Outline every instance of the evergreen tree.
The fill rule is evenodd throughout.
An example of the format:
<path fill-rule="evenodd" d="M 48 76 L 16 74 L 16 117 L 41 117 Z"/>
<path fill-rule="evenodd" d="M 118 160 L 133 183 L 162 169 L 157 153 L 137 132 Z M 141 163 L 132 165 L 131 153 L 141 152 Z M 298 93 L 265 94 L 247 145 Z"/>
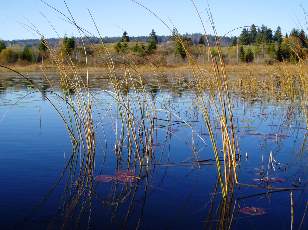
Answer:
<path fill-rule="evenodd" d="M 182 44 L 181 43 L 177 41 L 176 44 L 175 49 L 175 53 L 178 54 L 184 59 L 186 58 L 186 53 L 184 48 Z"/>
<path fill-rule="evenodd" d="M 257 32 L 258 34 L 257 29 L 256 27 L 253 23 L 250 28 L 250 44 L 252 44 L 256 42 L 257 34 Z"/>
<path fill-rule="evenodd" d="M 127 52 L 129 47 L 128 48 L 128 43 L 127 42 L 123 42 L 122 45 L 122 52 L 126 53 Z"/>
<path fill-rule="evenodd" d="M 289 38 L 285 38 L 279 46 L 277 52 L 277 60 L 281 62 L 284 61 L 289 61 L 291 57 L 291 52 L 292 52 L 290 48 L 289 42 Z"/>
<path fill-rule="evenodd" d="M 280 45 L 281 44 L 283 39 L 282 36 L 281 28 L 279 25 L 276 30 L 274 35 L 273 40 L 279 44 Z"/>
<path fill-rule="evenodd" d="M 1 40 L 0 41 L 0 54 L 2 50 L 6 49 L 6 47 L 5 43 Z"/>
<path fill-rule="evenodd" d="M 254 56 L 253 51 L 249 48 L 248 48 L 245 54 L 245 59 L 246 63 L 250 63 L 253 62 L 254 58 Z"/>
<path fill-rule="evenodd" d="M 75 39 L 73 37 L 69 38 L 65 36 L 63 40 L 63 47 L 62 47 L 64 52 L 66 53 L 64 54 L 71 55 L 73 51 L 74 50 L 76 45 L 75 43 Z"/>
<path fill-rule="evenodd" d="M 198 43 L 201 45 L 205 45 L 205 40 L 203 35 L 201 35 Z"/>
<path fill-rule="evenodd" d="M 185 59 L 187 55 L 185 48 L 186 47 L 186 48 L 192 45 L 192 39 L 188 37 L 184 37 L 176 39 L 175 49 L 175 53 L 176 55 L 180 55 L 183 59 Z M 185 47 L 184 46 L 185 44 Z"/>
<path fill-rule="evenodd" d="M 299 37 L 300 32 L 298 31 L 300 30 L 294 29 L 293 28 L 290 34 L 290 36 Z"/>
<path fill-rule="evenodd" d="M 144 45 L 142 45 L 140 46 L 138 42 L 133 46 L 132 51 L 138 55 L 143 56 L 145 53 L 145 49 Z"/>
<path fill-rule="evenodd" d="M 153 39 L 154 40 L 157 45 L 158 43 L 158 38 L 155 31 L 154 30 L 153 28 L 150 34 L 150 39 Z"/>
<path fill-rule="evenodd" d="M 233 37 L 232 40 L 231 46 L 237 46 L 238 40 L 238 38 L 237 37 Z"/>
<path fill-rule="evenodd" d="M 241 35 L 240 33 L 239 41 L 241 45 L 249 45 L 250 43 L 250 34 L 249 32 L 245 27 L 242 31 Z"/>
<path fill-rule="evenodd" d="M 301 44 L 303 48 L 307 48 L 308 46 L 307 41 L 307 37 L 304 31 L 305 30 L 301 30 L 299 33 L 299 38 L 301 42 Z"/>
<path fill-rule="evenodd" d="M 258 29 L 256 40 L 257 41 L 255 42 L 259 44 L 264 43 L 264 38 L 263 33 L 261 29 Z"/>
<path fill-rule="evenodd" d="M 155 50 L 157 49 L 157 45 L 154 39 L 152 38 L 149 39 L 149 40 L 147 49 L 149 53 L 151 53 Z"/>
<path fill-rule="evenodd" d="M 172 31 L 172 35 L 170 39 L 170 40 L 175 41 L 180 37 L 180 35 L 177 29 L 177 28 L 174 27 Z"/>
<path fill-rule="evenodd" d="M 140 47 L 138 43 L 138 41 L 132 48 L 131 50 L 136 53 L 138 53 L 138 51 Z"/>
<path fill-rule="evenodd" d="M 272 29 L 268 28 L 267 27 L 265 35 L 265 39 L 266 43 L 271 43 L 273 40 L 273 34 Z"/>
<path fill-rule="evenodd" d="M 127 32 L 125 31 L 124 30 L 121 41 L 124 42 L 130 42 L 130 39 Z"/>
<path fill-rule="evenodd" d="M 279 44 L 278 47 L 276 54 L 276 59 L 281 62 L 284 60 L 283 55 L 283 51 L 281 47 L 281 44 Z"/>
<path fill-rule="evenodd" d="M 245 62 L 245 52 L 243 46 L 240 46 L 239 53 L 239 57 L 241 61 L 241 62 Z"/>
<path fill-rule="evenodd" d="M 39 53 L 39 58 L 42 62 L 42 63 L 44 62 L 44 58 L 48 57 L 47 56 L 47 53 L 48 49 L 46 41 L 43 36 L 40 41 L 40 43 L 38 47 Z"/>
<path fill-rule="evenodd" d="M 130 43 L 130 39 L 127 32 L 125 31 L 124 30 L 122 37 L 120 41 L 116 43 L 115 47 L 114 45 L 114 49 L 115 49 L 117 53 L 125 53 L 129 50 L 128 43 L 129 41 Z M 133 46 L 133 48 L 132 51 L 134 48 Z"/>
<path fill-rule="evenodd" d="M 39 51 L 43 53 L 47 51 L 48 49 L 46 42 L 43 36 L 40 41 L 40 43 L 38 47 Z"/>
<path fill-rule="evenodd" d="M 115 46 L 114 45 L 114 49 L 115 49 L 117 53 L 126 53 L 128 50 L 128 46 L 127 42 L 119 42 L 121 41 L 117 42 Z"/>
<path fill-rule="evenodd" d="M 260 44 L 269 43 L 273 41 L 273 39 L 272 30 L 269 28 L 263 25 L 262 24 L 261 29 L 258 29 L 258 32 L 256 38 L 256 42 Z"/>
<path fill-rule="evenodd" d="M 267 52 L 271 58 L 275 59 L 276 57 L 276 52 L 277 52 L 275 47 L 275 43 L 270 43 L 267 48 Z"/>
<path fill-rule="evenodd" d="M 172 31 L 172 37 L 174 37 L 178 36 L 179 33 L 178 32 L 177 28 L 174 27 Z"/>
<path fill-rule="evenodd" d="M 121 42 L 117 42 L 115 46 L 114 47 L 115 51 L 118 53 L 120 53 L 122 49 L 122 45 Z"/>
<path fill-rule="evenodd" d="M 156 34 L 154 30 L 152 30 L 152 33 L 151 31 L 150 36 L 148 42 L 148 52 L 151 53 L 155 50 L 157 49 L 157 45 L 158 41 Z"/>
<path fill-rule="evenodd" d="M 21 55 L 21 59 L 26 61 L 31 62 L 33 61 L 33 53 L 29 46 L 25 46 Z"/>

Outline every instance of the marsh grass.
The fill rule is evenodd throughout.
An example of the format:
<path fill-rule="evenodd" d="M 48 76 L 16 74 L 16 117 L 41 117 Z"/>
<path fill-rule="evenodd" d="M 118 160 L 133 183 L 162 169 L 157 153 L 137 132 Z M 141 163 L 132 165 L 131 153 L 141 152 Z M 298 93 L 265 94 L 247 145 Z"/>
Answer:
<path fill-rule="evenodd" d="M 239 146 L 236 128 L 234 124 L 234 117 L 231 93 L 237 92 L 244 97 L 258 98 L 258 94 L 266 92 L 271 97 L 283 100 L 285 98 L 300 102 L 308 124 L 308 85 L 307 76 L 303 69 L 305 60 L 300 60 L 298 67 L 298 72 L 290 72 L 282 65 L 270 72 L 268 78 L 261 80 L 250 75 L 245 75 L 235 80 L 231 79 L 227 72 L 219 40 L 211 13 L 208 8 L 208 17 L 213 31 L 216 36 L 216 48 L 218 57 L 212 55 L 203 19 L 194 0 L 191 0 L 203 28 L 211 66 L 207 69 L 201 67 L 191 54 L 180 34 L 174 33 L 174 39 L 182 45 L 186 53 L 192 77 L 189 81 L 176 82 L 191 90 L 194 94 L 197 107 L 202 115 L 212 147 L 212 155 L 208 158 L 213 158 L 216 166 L 218 180 L 215 190 L 215 197 L 220 193 L 222 198 L 218 209 L 219 215 L 218 228 L 227 229 L 231 227 L 235 206 L 234 192 L 237 185 L 240 185 L 237 170 L 240 158 Z M 85 60 L 85 68 L 79 69 L 70 56 L 52 47 L 44 40 L 45 45 L 48 49 L 51 62 L 57 70 L 58 79 L 61 90 L 61 94 L 50 91 L 60 102 L 46 96 L 46 98 L 62 119 L 72 141 L 72 153 L 60 178 L 66 180 L 63 198 L 63 220 L 62 228 L 68 228 L 72 226 L 78 226 L 83 215 L 87 216 L 90 224 L 92 212 L 93 199 L 99 199 L 99 195 L 95 193 L 95 183 L 94 176 L 97 138 L 105 138 L 96 136 L 96 122 L 93 117 L 93 107 L 100 105 L 90 91 L 89 80 L 88 57 L 85 40 L 94 35 L 86 29 L 77 24 L 69 8 L 65 2 L 67 14 L 43 1 L 50 8 L 60 15 L 77 30 L 82 38 L 82 44 Z M 157 131 L 163 129 L 166 133 L 165 139 L 168 140 L 168 135 L 172 135 L 171 124 L 174 119 L 181 122 L 192 131 L 192 153 L 194 161 L 199 166 L 200 160 L 194 144 L 196 137 L 206 146 L 206 140 L 196 132 L 190 122 L 182 118 L 166 105 L 162 108 L 157 107 L 155 99 L 148 92 L 143 74 L 138 71 L 137 60 L 132 59 L 126 60 L 119 71 L 115 65 L 109 50 L 104 44 L 93 15 L 89 10 L 89 14 L 97 33 L 101 39 L 101 55 L 106 62 L 108 79 L 113 89 L 103 91 L 112 98 L 114 105 L 111 120 L 114 125 L 114 134 L 115 140 L 113 151 L 117 161 L 116 170 L 126 169 L 136 173 L 138 177 L 147 179 L 148 168 L 156 163 L 155 143 L 157 142 Z M 113 205 L 115 214 L 119 206 L 129 195 L 131 199 L 124 222 L 127 222 L 131 212 L 135 194 L 138 189 L 138 184 L 126 185 L 124 191 L 117 193 L 117 187 L 115 183 L 113 200 L 108 203 Z M 172 32 L 172 28 L 154 12 L 137 1 L 131 0 L 157 19 Z M 53 84 L 42 64 L 43 79 L 54 89 Z M 152 75 L 160 75 L 159 69 L 154 63 L 150 63 Z M 30 83 L 29 77 L 8 67 L 0 66 L 16 73 Z M 169 123 L 163 128 L 158 126 L 159 119 L 164 119 Z M 43 36 L 35 26 L 28 27 L 42 38 Z M 158 90 L 163 86 L 158 81 L 156 86 Z M 219 124 L 219 129 L 215 129 L 215 124 Z M 33 85 L 36 89 L 41 90 L 37 86 Z"/>

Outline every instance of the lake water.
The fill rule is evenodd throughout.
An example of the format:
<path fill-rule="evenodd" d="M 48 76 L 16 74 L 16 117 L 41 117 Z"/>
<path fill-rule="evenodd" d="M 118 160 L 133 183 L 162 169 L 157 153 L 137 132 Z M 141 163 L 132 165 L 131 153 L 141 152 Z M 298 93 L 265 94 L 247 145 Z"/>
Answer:
<path fill-rule="evenodd" d="M 277 101 L 266 95 L 251 99 L 247 98 L 236 92 L 231 93 L 234 116 L 234 123 L 238 140 L 240 157 L 238 169 L 239 182 L 251 186 L 235 185 L 232 202 L 224 203 L 217 181 L 217 171 L 213 152 L 203 117 L 197 107 L 195 93 L 182 87 L 165 87 L 157 88 L 149 86 L 148 96 L 158 109 L 155 126 L 153 145 L 153 158 L 143 166 L 129 169 L 127 157 L 129 147 L 125 145 L 128 137 L 124 137 L 121 157 L 117 156 L 115 146 L 120 136 L 121 123 L 114 99 L 107 90 L 108 86 L 95 86 L 91 88 L 96 146 L 93 173 L 93 183 L 81 192 L 77 188 L 76 181 L 83 163 L 82 146 L 74 146 L 62 119 L 46 98 L 50 98 L 64 113 L 67 108 L 54 94 L 42 81 L 37 82 L 44 90 L 40 92 L 14 76 L 6 76 L 0 83 L 0 229 L 58 229 L 62 227 L 69 229 L 210 229 L 220 228 L 229 229 L 291 229 L 308 229 L 308 217 L 305 218 L 308 199 L 308 158 L 307 131 L 300 103 L 286 99 Z M 219 137 L 220 125 L 213 122 L 215 136 Z M 124 174 L 124 180 L 115 176 L 120 173 Z M 128 92 L 128 97 L 134 98 L 134 92 Z M 251 207 L 258 208 L 255 213 L 251 212 Z"/>

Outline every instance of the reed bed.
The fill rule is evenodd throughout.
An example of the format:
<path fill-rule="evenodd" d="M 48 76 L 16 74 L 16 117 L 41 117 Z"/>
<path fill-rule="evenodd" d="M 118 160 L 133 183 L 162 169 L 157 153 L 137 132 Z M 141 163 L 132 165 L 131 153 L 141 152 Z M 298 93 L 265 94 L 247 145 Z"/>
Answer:
<path fill-rule="evenodd" d="M 238 166 L 240 162 L 239 142 L 235 125 L 232 98 L 231 94 L 237 94 L 244 98 L 259 98 L 258 95 L 266 93 L 269 97 L 278 100 L 287 99 L 300 102 L 308 126 L 308 76 L 303 70 L 304 60 L 300 60 L 298 67 L 298 72 L 290 72 L 282 65 L 272 71 L 262 79 L 249 75 L 245 75 L 233 80 L 227 72 L 211 12 L 208 9 L 208 15 L 213 31 L 216 36 L 216 48 L 218 52 L 218 60 L 210 51 L 210 45 L 204 23 L 195 1 L 191 0 L 198 18 L 203 26 L 205 39 L 209 50 L 211 65 L 209 69 L 202 68 L 189 52 L 180 34 L 174 33 L 174 39 L 183 46 L 187 55 L 192 77 L 181 81 L 177 82 L 193 92 L 198 110 L 202 115 L 211 146 L 211 154 L 209 158 L 215 161 L 218 179 L 214 195 L 221 194 L 221 203 L 219 207 L 218 229 L 227 229 L 231 227 L 235 206 L 234 192 L 240 181 L 238 174 Z M 100 107 L 99 103 L 91 92 L 89 83 L 88 56 L 85 42 L 88 37 L 93 36 L 88 30 L 77 24 L 68 6 L 66 4 L 67 14 L 44 2 L 49 7 L 65 18 L 81 34 L 86 68 L 80 69 L 68 55 L 50 46 L 45 39 L 44 43 L 48 49 L 50 58 L 56 69 L 61 93 L 50 92 L 53 97 L 46 97 L 63 121 L 72 142 L 72 153 L 60 178 L 65 180 L 65 186 L 62 205 L 64 221 L 61 228 L 77 227 L 82 216 L 86 215 L 89 223 L 91 218 L 93 199 L 99 199 L 99 195 L 95 193 L 95 163 L 97 139 L 105 137 L 97 136 L 96 131 L 97 124 L 93 117 L 93 107 Z M 158 142 L 156 132 L 162 129 L 158 124 L 158 120 L 163 119 L 170 123 L 175 119 L 181 122 L 192 131 L 192 145 L 196 136 L 205 146 L 207 142 L 201 135 L 196 133 L 192 125 L 166 106 L 162 108 L 157 106 L 156 101 L 148 92 L 147 86 L 144 76 L 138 70 L 136 63 L 133 59 L 125 61 L 125 65 L 119 70 L 115 65 L 113 59 L 102 41 L 101 55 L 106 62 L 108 79 L 112 89 L 103 91 L 112 98 L 113 103 L 110 121 L 113 125 L 115 141 L 113 145 L 113 153 L 117 161 L 116 170 L 125 170 L 135 173 L 135 176 L 146 181 L 149 170 L 156 162 L 155 142 Z M 117 193 L 115 185 L 112 201 L 102 201 L 102 203 L 111 203 L 115 213 L 119 205 L 128 197 L 132 198 L 123 222 L 127 222 L 131 212 L 134 195 L 138 189 L 139 183 L 125 186 L 125 190 Z M 154 12 L 137 1 L 131 0 L 156 18 L 171 31 L 175 31 Z M 54 89 L 55 87 L 42 65 L 42 78 Z M 192 147 L 192 154 L 196 162 L 200 164 L 197 151 Z M 96 25 L 94 17 L 89 10 L 90 16 L 97 31 L 98 36 L 102 37 Z M 39 31 L 33 24 L 28 28 L 43 37 Z M 154 76 L 159 74 L 156 66 L 150 64 Z M 15 71 L 29 82 L 28 76 Z M 171 132 L 168 128 L 164 128 L 167 136 Z M 215 124 L 219 124 L 219 130 L 215 129 Z M 157 89 L 163 87 L 157 82 Z M 144 189 L 149 185 L 145 183 Z M 72 223 L 73 219 L 78 221 Z"/>

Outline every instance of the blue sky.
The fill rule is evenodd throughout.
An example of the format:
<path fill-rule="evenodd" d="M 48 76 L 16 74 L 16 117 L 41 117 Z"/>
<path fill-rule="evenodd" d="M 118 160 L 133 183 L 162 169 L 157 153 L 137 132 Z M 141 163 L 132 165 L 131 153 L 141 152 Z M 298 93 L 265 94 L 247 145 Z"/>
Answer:
<path fill-rule="evenodd" d="M 300 6 L 301 4 L 308 13 L 308 1 L 304 0 L 255 0 L 251 1 L 247 0 L 195 0 L 203 18 L 207 21 L 206 7 L 209 3 L 219 35 L 223 34 L 239 26 L 246 26 L 254 23 L 257 25 L 265 24 L 274 29 L 279 25 L 283 28 L 283 32 L 287 32 L 294 27 L 302 27 L 307 28 L 303 11 Z M 103 36 L 118 36 L 122 34 L 123 30 L 127 30 L 130 35 L 147 35 L 153 27 L 158 34 L 162 34 L 169 35 L 170 33 L 161 22 L 144 10 L 129 0 L 66 0 L 77 22 L 95 34 L 95 30 L 91 22 L 87 9 L 91 10 L 95 18 L 95 20 Z M 39 0 L 0 0 L 1 4 L 1 10 L 0 19 L 1 23 L 0 38 L 6 40 L 32 38 L 38 38 L 38 36 L 27 30 L 23 24 L 29 24 L 33 23 L 47 37 L 57 37 L 57 35 L 48 24 L 46 20 L 41 14 L 45 15 L 61 36 L 65 34 L 69 36 L 78 36 L 78 32 L 69 24 L 63 20 L 63 17 L 45 5 Z M 161 17 L 165 21 L 172 26 L 175 25 L 181 33 L 201 32 L 201 25 L 197 17 L 190 0 L 138 0 L 143 4 L 147 6 Z M 49 3 L 67 13 L 63 0 L 45 0 Z M 207 30 L 211 33 L 208 21 L 206 23 Z M 236 35 L 241 31 L 239 30 L 230 35 Z"/>

